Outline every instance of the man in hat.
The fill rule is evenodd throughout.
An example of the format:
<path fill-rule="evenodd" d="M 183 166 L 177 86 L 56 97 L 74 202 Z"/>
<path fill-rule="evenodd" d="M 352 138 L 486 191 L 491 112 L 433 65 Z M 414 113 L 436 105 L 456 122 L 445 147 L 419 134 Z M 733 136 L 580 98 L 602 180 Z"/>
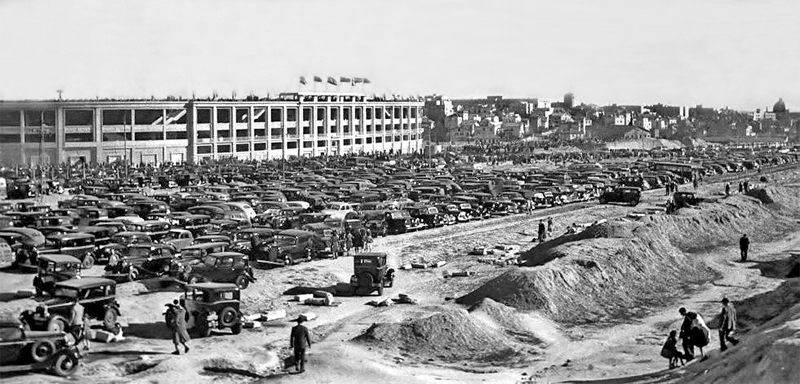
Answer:
<path fill-rule="evenodd" d="M 167 304 L 165 305 L 169 307 L 166 314 L 166 318 L 167 324 L 172 333 L 172 337 L 175 348 L 174 355 L 179 355 L 180 352 L 178 347 L 180 343 L 185 348 L 184 353 L 188 353 L 189 351 L 188 343 L 190 339 L 187 328 L 186 320 L 187 314 L 186 310 L 180 305 L 178 300 L 174 300 L 173 303 Z"/>
<path fill-rule="evenodd" d="M 294 350 L 294 355 L 295 367 L 298 372 L 304 372 L 305 353 L 307 348 L 310 348 L 311 343 L 308 330 L 302 323 L 306 320 L 305 316 L 299 315 L 295 320 L 298 324 L 292 328 L 290 338 L 290 344 Z"/>
<path fill-rule="evenodd" d="M 749 247 L 750 243 L 749 239 L 746 234 L 743 234 L 739 241 L 740 249 L 741 260 L 742 262 L 746 262 L 747 260 Z"/>

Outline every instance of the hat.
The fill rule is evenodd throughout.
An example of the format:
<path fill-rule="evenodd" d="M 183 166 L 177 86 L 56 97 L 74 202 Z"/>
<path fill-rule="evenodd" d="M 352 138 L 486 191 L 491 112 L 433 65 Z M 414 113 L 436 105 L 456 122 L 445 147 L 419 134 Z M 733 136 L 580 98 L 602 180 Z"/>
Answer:
<path fill-rule="evenodd" d="M 307 321 L 307 319 L 305 315 L 299 315 L 298 317 L 290 321 L 294 322 L 303 323 L 301 322 Z"/>

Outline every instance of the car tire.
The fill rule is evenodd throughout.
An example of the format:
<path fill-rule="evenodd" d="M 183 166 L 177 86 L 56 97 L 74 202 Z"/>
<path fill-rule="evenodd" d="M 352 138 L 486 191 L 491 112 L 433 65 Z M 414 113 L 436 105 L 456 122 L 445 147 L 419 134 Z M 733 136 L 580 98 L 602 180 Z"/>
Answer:
<path fill-rule="evenodd" d="M 239 275 L 235 280 L 235 285 L 241 290 L 242 290 L 246 289 L 249 285 L 249 279 L 244 275 Z"/>
<path fill-rule="evenodd" d="M 232 307 L 228 306 L 223 308 L 219 313 L 219 324 L 223 327 L 231 327 L 238 323 L 238 315 L 236 310 Z"/>
<path fill-rule="evenodd" d="M 37 363 L 40 363 L 45 361 L 51 357 L 55 351 L 55 345 L 51 342 L 46 340 L 42 340 L 31 344 L 30 349 L 30 356 L 31 360 Z"/>
<path fill-rule="evenodd" d="M 136 281 L 139 277 L 139 273 L 137 269 L 135 267 L 131 266 L 128 272 L 128 276 L 127 276 L 129 281 L 132 282 Z"/>
<path fill-rule="evenodd" d="M 71 355 L 66 353 L 62 353 L 56 358 L 54 363 L 52 367 L 52 371 L 57 375 L 63 377 L 67 377 L 72 375 L 76 372 L 80 365 L 78 359 Z"/>
<path fill-rule="evenodd" d="M 47 326 L 47 331 L 54 332 L 68 332 L 67 325 L 66 321 L 63 318 L 57 317 L 49 320 Z"/>
<path fill-rule="evenodd" d="M 103 319 L 103 326 L 106 331 L 112 331 L 116 327 L 117 321 L 117 312 L 111 308 L 107 308 L 104 314 Z"/>
<path fill-rule="evenodd" d="M 94 264 L 95 260 L 94 255 L 90 254 L 86 254 L 88 255 L 85 255 L 83 260 L 81 263 L 82 268 L 85 269 L 90 269 Z"/>

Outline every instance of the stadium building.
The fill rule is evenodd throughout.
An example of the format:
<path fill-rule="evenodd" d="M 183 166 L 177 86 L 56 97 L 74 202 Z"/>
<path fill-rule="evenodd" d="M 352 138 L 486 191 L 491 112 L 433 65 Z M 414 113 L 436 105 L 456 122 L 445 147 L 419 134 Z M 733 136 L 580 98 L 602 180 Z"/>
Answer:
<path fill-rule="evenodd" d="M 205 158 L 278 159 L 294 156 L 310 156 L 352 153 L 395 152 L 409 153 L 422 148 L 422 100 L 386 100 L 368 97 L 360 93 L 281 93 L 278 98 L 251 100 L 154 100 L 8 101 L 0 101 L 0 165 L 5 166 L 84 161 L 102 163 L 129 159 L 130 163 L 197 162 Z"/>

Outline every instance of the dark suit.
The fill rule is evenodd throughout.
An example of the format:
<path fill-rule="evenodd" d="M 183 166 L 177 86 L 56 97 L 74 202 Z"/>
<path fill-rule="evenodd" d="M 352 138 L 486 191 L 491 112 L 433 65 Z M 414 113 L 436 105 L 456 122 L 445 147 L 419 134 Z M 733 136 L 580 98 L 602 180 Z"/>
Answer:
<path fill-rule="evenodd" d="M 300 323 L 291 329 L 290 344 L 294 350 L 295 365 L 300 371 L 304 371 L 305 350 L 311 345 L 308 329 Z"/>

